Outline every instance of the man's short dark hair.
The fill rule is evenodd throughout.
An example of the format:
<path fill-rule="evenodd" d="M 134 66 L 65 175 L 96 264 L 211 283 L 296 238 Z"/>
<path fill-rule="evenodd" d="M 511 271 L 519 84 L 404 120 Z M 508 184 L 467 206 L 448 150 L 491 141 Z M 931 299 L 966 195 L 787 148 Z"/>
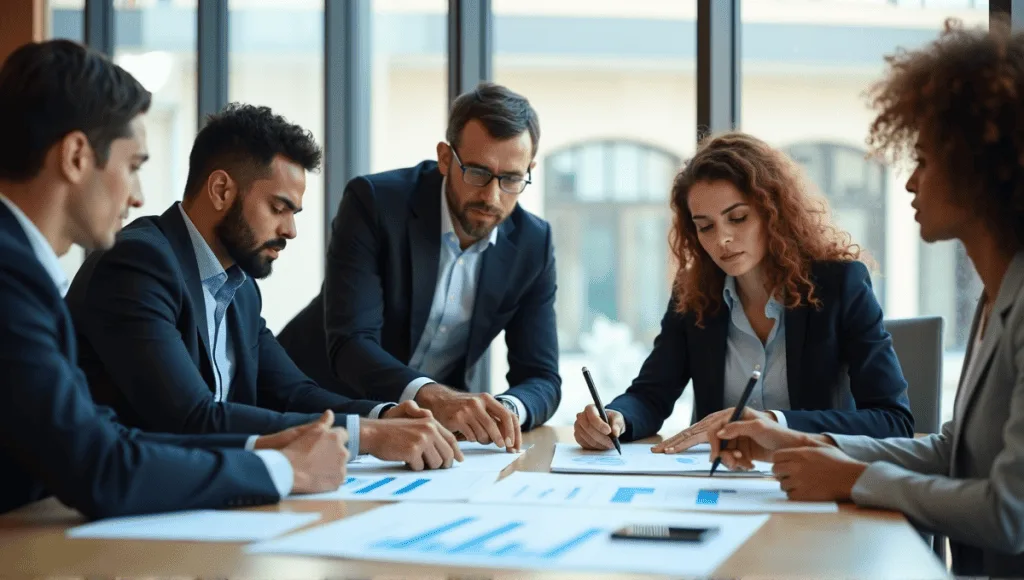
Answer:
<path fill-rule="evenodd" d="M 68 40 L 52 40 L 23 45 L 10 54 L 0 69 L 0 179 L 22 182 L 31 179 L 39 174 L 48 151 L 72 131 L 83 131 L 95 153 L 98 166 L 102 168 L 108 162 L 112 141 L 132 135 L 130 124 L 135 117 L 147 111 L 151 102 L 151 94 L 133 76 L 100 53 Z"/>
<path fill-rule="evenodd" d="M 450 111 L 446 136 L 447 141 L 454 147 L 458 147 L 463 128 L 472 120 L 479 120 L 493 138 L 501 140 L 514 138 L 527 131 L 530 135 L 533 155 L 537 151 L 540 135 L 539 118 L 527 99 L 505 87 L 494 83 L 481 83 L 473 90 L 458 96 L 453 103 Z"/>
<path fill-rule="evenodd" d="M 322 152 L 310 132 L 297 125 L 289 123 L 284 117 L 274 114 L 269 107 L 233 103 L 217 114 L 209 116 L 206 125 L 199 131 L 192 148 L 189 160 L 189 171 L 185 188 L 185 197 L 189 198 L 196 194 L 214 170 L 225 170 L 238 182 L 243 191 L 248 189 L 253 180 L 269 176 L 271 162 L 275 156 L 280 155 L 299 165 L 309 172 L 320 167 Z"/>

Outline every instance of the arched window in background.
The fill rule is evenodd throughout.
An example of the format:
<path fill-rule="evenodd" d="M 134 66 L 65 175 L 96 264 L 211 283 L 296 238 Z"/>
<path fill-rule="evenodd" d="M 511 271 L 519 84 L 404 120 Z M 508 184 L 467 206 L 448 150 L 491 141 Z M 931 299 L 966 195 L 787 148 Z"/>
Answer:
<path fill-rule="evenodd" d="M 667 237 L 672 222 L 669 200 L 672 180 L 680 164 L 679 157 L 661 149 L 637 142 L 609 140 L 582 143 L 551 154 L 544 160 L 545 186 L 545 216 L 553 227 L 559 289 L 556 306 L 561 351 L 578 351 L 580 335 L 590 332 L 595 320 L 600 316 L 627 325 L 636 340 L 649 345 L 657 333 L 670 293 L 670 273 Z"/>
<path fill-rule="evenodd" d="M 810 142 L 791 145 L 782 149 L 804 168 L 809 178 L 827 198 L 838 225 L 851 234 L 853 240 L 877 262 L 879 272 L 873 272 L 872 282 L 876 296 L 881 304 L 885 304 L 885 279 L 880 274 L 886 266 L 886 193 L 888 173 L 885 166 L 880 162 L 867 158 L 865 151 L 850 146 L 823 142 Z"/>

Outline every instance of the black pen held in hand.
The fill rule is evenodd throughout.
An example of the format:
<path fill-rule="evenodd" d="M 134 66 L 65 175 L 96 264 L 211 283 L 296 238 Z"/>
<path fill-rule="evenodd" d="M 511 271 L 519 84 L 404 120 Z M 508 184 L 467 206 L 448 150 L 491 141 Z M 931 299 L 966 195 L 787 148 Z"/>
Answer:
<path fill-rule="evenodd" d="M 755 365 L 753 372 L 731 417 L 729 423 L 737 421 L 741 416 L 755 385 L 761 376 L 760 365 Z M 729 443 L 727 439 L 720 441 L 719 455 L 713 463 L 709 476 L 713 476 L 721 461 L 721 454 Z"/>
<path fill-rule="evenodd" d="M 591 394 L 595 405 L 602 420 L 611 427 L 607 414 L 604 408 L 589 371 L 586 367 L 583 367 L 582 372 Z M 620 455 L 622 454 L 621 445 L 617 436 L 613 433 L 609 435 L 616 449 Z"/>

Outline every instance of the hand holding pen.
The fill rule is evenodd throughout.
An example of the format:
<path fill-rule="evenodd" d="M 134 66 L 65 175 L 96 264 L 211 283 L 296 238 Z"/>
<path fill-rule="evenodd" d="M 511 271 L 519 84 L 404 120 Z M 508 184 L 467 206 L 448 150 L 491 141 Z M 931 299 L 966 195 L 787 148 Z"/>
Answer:
<path fill-rule="evenodd" d="M 733 423 L 740 419 L 752 393 L 754 387 L 761 376 L 760 365 L 756 365 L 736 407 L 728 423 Z M 722 452 L 726 451 L 730 441 L 721 439 L 719 451 L 713 463 L 709 476 L 713 476 L 722 461 Z M 716 446 L 712 443 L 712 452 Z"/>
<path fill-rule="evenodd" d="M 618 437 L 624 429 L 624 423 L 621 415 L 615 411 L 606 411 L 602 403 L 593 380 L 588 370 L 585 366 L 582 371 L 594 404 L 588 406 L 578 415 L 574 428 L 574 435 L 576 440 L 583 448 L 595 450 L 607 449 L 609 440 L 619 453 L 622 453 Z"/>

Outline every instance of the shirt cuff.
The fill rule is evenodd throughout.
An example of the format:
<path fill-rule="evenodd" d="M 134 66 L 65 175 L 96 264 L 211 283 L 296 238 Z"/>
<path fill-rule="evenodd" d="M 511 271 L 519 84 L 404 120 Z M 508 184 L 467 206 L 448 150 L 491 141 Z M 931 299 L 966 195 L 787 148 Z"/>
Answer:
<path fill-rule="evenodd" d="M 527 417 L 527 411 L 525 405 L 517 397 L 510 395 L 498 395 L 495 399 L 502 400 L 506 400 L 512 403 L 516 409 L 516 412 L 518 416 L 519 425 L 521 426 L 525 424 Z"/>
<path fill-rule="evenodd" d="M 769 410 L 769 412 L 773 414 L 776 420 L 780 426 L 784 428 L 788 428 L 788 422 L 783 412 L 775 410 Z"/>
<path fill-rule="evenodd" d="M 369 419 L 379 419 L 382 414 L 386 411 L 398 405 L 394 403 L 381 403 L 375 407 L 371 410 L 368 416 Z"/>
<path fill-rule="evenodd" d="M 292 466 L 285 455 L 279 451 L 275 450 L 256 450 L 254 452 L 263 462 L 274 485 L 282 499 L 286 497 L 291 493 L 294 482 L 294 474 Z"/>
<path fill-rule="evenodd" d="M 359 455 L 359 431 L 360 433 L 359 419 L 359 415 L 346 415 L 346 429 L 348 433 L 348 438 L 346 447 L 349 453 L 349 461 L 351 461 Z"/>
<path fill-rule="evenodd" d="M 424 386 L 431 383 L 437 383 L 433 379 L 426 377 L 421 377 L 412 381 L 406 386 L 401 395 L 399 401 L 400 403 L 409 400 L 413 400 L 420 389 Z"/>
<path fill-rule="evenodd" d="M 256 442 L 260 435 L 251 435 L 246 441 L 244 447 L 245 451 L 254 451 Z"/>

